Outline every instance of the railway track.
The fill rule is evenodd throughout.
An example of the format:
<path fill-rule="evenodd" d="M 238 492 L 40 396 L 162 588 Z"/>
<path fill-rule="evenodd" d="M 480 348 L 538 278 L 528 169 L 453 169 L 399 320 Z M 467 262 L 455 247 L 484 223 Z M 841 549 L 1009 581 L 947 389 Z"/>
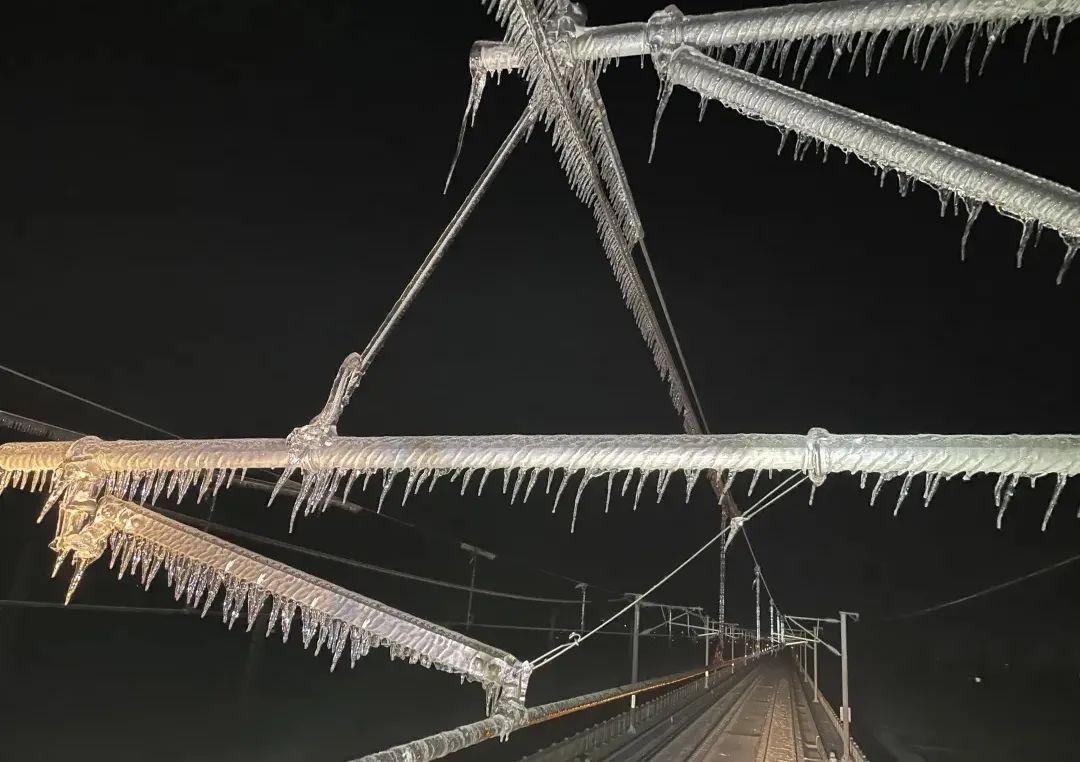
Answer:
<path fill-rule="evenodd" d="M 762 664 L 744 684 L 703 712 L 682 731 L 669 740 L 662 746 L 634 759 L 694 762 L 823 762 L 828 758 L 821 754 L 819 737 L 803 691 L 794 672 L 781 660 L 772 660 Z"/>

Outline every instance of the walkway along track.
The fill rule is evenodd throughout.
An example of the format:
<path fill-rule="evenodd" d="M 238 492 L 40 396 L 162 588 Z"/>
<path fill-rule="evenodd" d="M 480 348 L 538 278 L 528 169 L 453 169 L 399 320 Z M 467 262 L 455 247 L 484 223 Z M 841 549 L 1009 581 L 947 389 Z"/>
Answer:
<path fill-rule="evenodd" d="M 839 752 L 838 736 L 824 743 L 799 677 L 786 655 L 766 657 L 733 673 L 724 668 L 710 677 L 710 688 L 703 691 L 701 683 L 684 687 L 682 696 L 672 693 L 634 709 L 632 728 L 628 711 L 527 757 L 525 762 L 566 762 L 581 760 L 592 762 L 752 762 L 828 762 L 827 748 Z"/>
<path fill-rule="evenodd" d="M 698 719 L 652 754 L 639 759 L 680 760 L 687 762 L 825 762 L 827 757 L 822 750 L 818 732 L 797 675 L 786 658 L 778 657 L 763 662 L 733 701 L 718 702 L 700 715 Z"/>

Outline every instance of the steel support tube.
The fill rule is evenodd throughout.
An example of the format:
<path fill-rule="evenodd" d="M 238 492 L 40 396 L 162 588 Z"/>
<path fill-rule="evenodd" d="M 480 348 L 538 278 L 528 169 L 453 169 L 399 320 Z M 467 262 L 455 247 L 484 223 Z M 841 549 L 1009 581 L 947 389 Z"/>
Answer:
<path fill-rule="evenodd" d="M 595 475 L 633 469 L 645 472 L 728 470 L 732 472 L 760 470 L 803 471 L 816 478 L 839 472 L 897 474 L 932 473 L 944 476 L 985 473 L 1071 476 L 1080 473 L 1080 435 L 841 435 L 813 432 L 809 435 L 757 434 L 709 435 L 546 435 L 339 437 L 306 454 L 301 464 L 305 472 L 354 471 L 360 472 L 422 470 L 442 476 L 453 472 L 509 469 L 582 471 Z M 25 486 L 29 475 L 57 470 L 64 464 L 70 447 L 79 446 L 80 460 L 94 463 L 104 473 L 143 475 L 159 472 L 187 472 L 197 476 L 223 470 L 288 467 L 289 451 L 285 439 L 251 439 L 108 441 L 85 439 L 75 443 L 59 442 L 12 443 L 0 445 L 0 487 Z"/>
<path fill-rule="evenodd" d="M 681 23 L 682 42 L 700 48 L 720 48 L 830 36 L 841 36 L 939 26 L 961 27 L 968 24 L 995 23 L 1010 26 L 1028 19 L 1071 19 L 1080 14 L 1079 0 L 835 0 L 831 2 L 797 4 L 686 16 Z M 649 55 L 646 21 L 585 28 L 568 41 L 565 50 L 573 61 L 605 61 L 617 58 Z M 517 68 L 518 63 L 513 47 L 501 42 L 481 41 L 474 44 L 472 61 L 482 70 L 491 74 Z"/>

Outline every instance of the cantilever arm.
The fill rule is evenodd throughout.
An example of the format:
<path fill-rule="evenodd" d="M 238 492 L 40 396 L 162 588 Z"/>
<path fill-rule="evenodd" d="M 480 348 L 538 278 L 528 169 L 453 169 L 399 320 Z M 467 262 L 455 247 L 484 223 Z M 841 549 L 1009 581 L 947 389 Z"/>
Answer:
<path fill-rule="evenodd" d="M 168 518 L 136 504 L 113 497 L 103 497 L 91 521 L 74 533 L 60 532 L 54 546 L 62 558 L 84 538 L 108 539 L 111 550 L 110 567 L 120 563 L 120 577 L 130 571 L 147 589 L 162 568 L 177 600 L 183 597 L 189 606 L 202 606 L 204 616 L 221 592 L 224 622 L 231 627 L 246 608 L 246 624 L 249 631 L 267 602 L 271 603 L 267 635 L 277 626 L 286 641 L 295 617 L 299 619 L 304 648 L 314 643 L 316 654 L 325 645 L 331 656 L 331 670 L 348 647 L 351 663 L 374 647 L 387 647 L 392 657 L 453 673 L 482 684 L 488 695 L 488 712 L 504 712 L 523 705 L 531 667 L 510 654 L 348 590 Z M 82 567 L 94 559 L 82 557 Z"/>

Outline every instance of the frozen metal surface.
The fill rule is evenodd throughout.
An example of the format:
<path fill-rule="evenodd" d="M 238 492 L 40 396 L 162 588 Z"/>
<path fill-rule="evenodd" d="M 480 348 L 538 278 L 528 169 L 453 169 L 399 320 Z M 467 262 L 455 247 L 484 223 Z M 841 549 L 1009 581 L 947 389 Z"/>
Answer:
<path fill-rule="evenodd" d="M 819 54 L 827 48 L 835 60 L 865 52 L 866 73 L 870 72 L 875 54 L 879 65 L 901 34 L 909 32 L 902 53 L 924 62 L 938 43 L 944 59 L 953 51 L 966 27 L 971 27 L 964 55 L 969 62 L 977 42 L 983 39 L 990 48 L 1012 27 L 1031 20 L 1027 47 L 1039 30 L 1048 35 L 1051 22 L 1056 22 L 1055 43 L 1065 23 L 1080 15 L 1080 0 L 839 0 L 832 2 L 805 3 L 686 16 L 680 31 L 685 43 L 720 56 L 730 50 L 735 60 L 748 67 L 769 62 L 782 71 L 790 56 L 796 76 L 803 66 L 803 77 Z M 616 58 L 649 54 L 646 22 L 635 22 L 581 29 L 566 45 L 566 55 L 575 62 L 592 61 L 602 66 Z M 518 67 L 515 48 L 505 43 L 482 41 L 475 44 L 472 55 L 474 70 L 490 75 Z"/>
<path fill-rule="evenodd" d="M 596 222 L 598 235 L 622 295 L 663 379 L 668 382 L 670 396 L 687 432 L 700 433 L 702 429 L 691 406 L 691 396 L 687 391 L 633 259 L 632 251 L 644 234 L 596 81 L 596 68 L 569 62 L 564 51 L 566 42 L 577 34 L 578 26 L 571 7 L 549 0 L 536 4 L 530 0 L 497 0 L 487 3 L 498 21 L 504 25 L 531 93 L 531 104 L 550 133 L 560 163 L 576 196 L 591 209 Z M 478 105 L 485 77 L 475 69 L 476 59 L 470 59 L 474 69 L 466 116 L 471 119 Z"/>
<path fill-rule="evenodd" d="M 928 504 L 942 479 L 987 473 L 999 476 L 994 492 L 999 523 L 1021 478 L 1055 477 L 1056 483 L 1048 517 L 1068 478 L 1080 472 L 1080 435 L 836 435 L 817 428 L 806 435 L 743 434 L 729 435 L 524 435 L 396 437 L 336 437 L 311 452 L 298 465 L 304 478 L 293 511 L 320 512 L 341 488 L 345 497 L 358 478 L 362 484 L 374 476 L 381 477 L 383 500 L 398 482 L 403 484 L 402 499 L 443 479 L 460 484 L 462 495 L 472 482 L 480 492 L 493 471 L 502 471 L 501 487 L 511 501 L 528 498 L 539 482 L 559 502 L 571 476 L 581 476 L 572 500 L 576 505 L 589 481 L 604 478 L 615 494 L 626 494 L 633 484 L 636 505 L 649 478 L 655 475 L 655 495 L 659 500 L 677 472 L 684 476 L 687 499 L 702 471 L 726 472 L 729 486 L 744 471 L 801 471 L 817 486 L 831 473 L 854 473 L 879 475 L 870 497 L 873 504 L 887 481 L 901 478 L 897 511 L 917 476 L 923 476 L 922 499 Z M 161 495 L 180 498 L 193 488 L 201 498 L 225 486 L 246 468 L 292 468 L 284 439 L 105 441 L 88 438 L 74 442 L 11 443 L 0 446 L 0 487 L 52 489 L 51 502 L 58 500 L 67 482 L 52 477 L 63 468 L 71 448 L 101 473 L 99 491 L 140 501 L 155 500 Z"/>
<path fill-rule="evenodd" d="M 1022 224 L 1016 265 L 1020 267 L 1025 247 L 1041 226 L 1056 231 L 1067 248 L 1057 282 L 1061 281 L 1080 244 L 1080 194 L 1073 189 L 955 147 L 715 60 L 685 45 L 670 54 L 662 75 L 671 84 L 683 86 L 742 114 L 776 127 L 782 135 L 781 149 L 790 135 L 797 158 L 816 143 L 826 151 L 832 147 L 871 166 L 884 183 L 887 173 L 894 172 L 903 195 L 917 182 L 928 186 L 939 194 L 943 215 L 950 205 L 958 212 L 961 202 L 968 215 L 969 228 L 984 203 Z"/>
<path fill-rule="evenodd" d="M 61 561 L 72 548 L 96 543 L 99 556 L 105 549 L 105 540 L 111 549 L 110 568 L 119 563 L 119 577 L 129 573 L 147 589 L 161 570 L 176 599 L 207 613 L 220 594 L 223 621 L 231 628 L 246 608 L 246 626 L 250 631 L 260 611 L 270 603 L 267 636 L 277 626 L 287 641 L 295 619 L 299 621 L 300 637 L 305 649 L 314 643 L 316 655 L 324 648 L 329 652 L 332 670 L 347 650 L 352 664 L 373 647 L 387 647 L 391 657 L 445 671 L 482 684 L 488 696 L 488 713 L 521 711 L 531 667 L 509 654 L 227 542 L 132 503 L 108 495 L 98 501 L 94 513 L 71 532 L 60 530 L 55 545 Z M 92 563 L 92 553 L 76 554 L 76 564 Z"/>

